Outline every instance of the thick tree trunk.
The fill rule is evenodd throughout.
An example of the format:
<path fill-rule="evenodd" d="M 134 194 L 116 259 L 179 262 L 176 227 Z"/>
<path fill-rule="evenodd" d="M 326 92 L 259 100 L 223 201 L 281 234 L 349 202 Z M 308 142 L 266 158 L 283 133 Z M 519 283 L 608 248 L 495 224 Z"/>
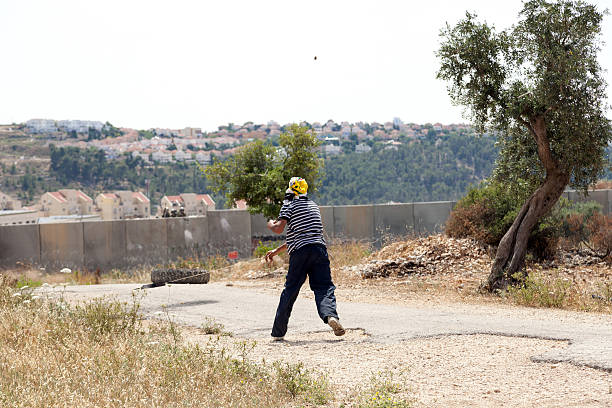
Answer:
<path fill-rule="evenodd" d="M 500 242 L 487 284 L 487 290 L 492 291 L 498 289 L 505 289 L 508 285 L 518 281 L 513 276 L 523 265 L 528 240 L 532 230 L 540 218 L 548 213 L 561 196 L 569 180 L 568 174 L 556 173 L 547 176 L 544 182 L 531 196 L 523 206 L 512 225 Z"/>
<path fill-rule="evenodd" d="M 539 116 L 525 123 L 537 144 L 539 157 L 546 170 L 547 175 L 543 183 L 530 197 L 525 203 L 510 228 L 500 242 L 492 268 L 485 288 L 491 291 L 498 289 L 504 289 L 510 284 L 518 282 L 514 276 L 523 265 L 529 237 L 532 230 L 540 218 L 546 215 L 560 198 L 569 181 L 569 174 L 563 171 L 552 155 L 546 132 L 546 126 L 544 116 Z"/>

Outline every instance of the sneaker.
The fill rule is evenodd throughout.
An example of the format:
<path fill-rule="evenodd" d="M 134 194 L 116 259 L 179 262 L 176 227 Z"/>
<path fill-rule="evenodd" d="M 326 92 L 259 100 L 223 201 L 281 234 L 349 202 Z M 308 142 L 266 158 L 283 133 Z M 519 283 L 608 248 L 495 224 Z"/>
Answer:
<path fill-rule="evenodd" d="M 273 336 L 272 335 L 272 340 L 273 342 L 277 342 L 284 341 L 284 336 L 277 337 Z"/>
<path fill-rule="evenodd" d="M 337 318 L 333 317 L 328 317 L 328 324 L 333 330 L 335 335 L 337 336 L 341 336 L 345 334 L 345 330 Z"/>

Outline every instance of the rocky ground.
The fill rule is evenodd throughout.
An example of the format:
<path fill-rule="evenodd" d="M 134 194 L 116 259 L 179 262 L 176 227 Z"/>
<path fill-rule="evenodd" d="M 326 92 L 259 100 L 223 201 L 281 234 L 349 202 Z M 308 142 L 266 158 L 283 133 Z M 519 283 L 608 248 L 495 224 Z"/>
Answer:
<path fill-rule="evenodd" d="M 353 329 L 342 339 L 330 339 L 329 333 L 316 332 L 280 343 L 258 343 L 253 348 L 253 357 L 303 363 L 306 367 L 326 373 L 339 396 L 332 406 L 356 406 L 374 376 L 391 375 L 401 386 L 400 397 L 418 407 L 612 407 L 612 373 L 563 363 L 551 364 L 534 362 L 531 357 L 553 348 L 565 349 L 568 343 L 548 340 L 485 335 L 451 336 L 417 339 L 391 344 L 375 344 L 365 341 L 365 333 Z M 441 305 L 451 309 L 467 303 L 493 308 L 505 308 L 509 314 L 526 313 L 512 296 L 494 296 L 478 290 L 486 278 L 491 262 L 489 251 L 471 240 L 453 239 L 438 235 L 393 243 L 356 263 L 332 268 L 339 302 L 359 302 L 414 305 Z M 562 308 L 610 313 L 612 309 L 612 293 L 601 288 L 612 288 L 612 267 L 586 252 L 561 252 L 555 260 L 546 264 L 528 263 L 528 271 L 540 277 L 545 282 L 565 282 L 569 294 Z M 253 262 L 235 268 L 225 279 L 227 284 L 258 289 L 268 293 L 280 293 L 286 268 L 281 261 L 269 269 Z M 312 294 L 305 286 L 300 296 L 311 298 Z M 546 312 L 531 308 L 528 315 L 536 315 Z M 207 341 L 199 334 L 191 332 L 196 341 Z M 565 312 L 560 310 L 555 318 L 566 319 Z M 585 313 L 578 318 L 601 315 Z"/>

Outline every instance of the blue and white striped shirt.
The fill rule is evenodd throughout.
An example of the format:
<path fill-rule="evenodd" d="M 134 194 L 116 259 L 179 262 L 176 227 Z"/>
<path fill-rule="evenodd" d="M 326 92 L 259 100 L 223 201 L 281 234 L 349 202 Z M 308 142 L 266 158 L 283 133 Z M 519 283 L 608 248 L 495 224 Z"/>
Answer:
<path fill-rule="evenodd" d="M 287 220 L 286 233 L 286 238 L 287 248 L 289 253 L 302 247 L 309 244 L 319 244 L 326 245 L 323 235 L 323 227 L 319 207 L 305 196 L 295 197 L 292 201 L 284 201 L 278 218 Z"/>

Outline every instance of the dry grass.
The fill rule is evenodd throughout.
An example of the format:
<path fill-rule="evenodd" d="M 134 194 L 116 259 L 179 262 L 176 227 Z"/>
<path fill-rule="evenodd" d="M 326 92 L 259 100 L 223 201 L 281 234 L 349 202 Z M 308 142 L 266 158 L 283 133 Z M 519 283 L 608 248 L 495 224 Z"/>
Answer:
<path fill-rule="evenodd" d="M 6 279 L 0 278 L 0 364 L 0 406 L 21 407 L 175 407 L 182 406 L 231 407 L 273 407 L 324 403 L 330 398 L 326 380 L 297 365 L 275 366 L 252 363 L 248 358 L 251 345 L 245 342 L 239 345 L 241 352 L 238 357 L 232 357 L 212 339 L 206 346 L 183 344 L 176 326 L 171 321 L 143 328 L 138 311 L 138 298 L 131 305 L 101 299 L 75 307 L 63 301 L 50 301 L 33 296 L 29 290 L 15 290 L 7 285 Z"/>
<path fill-rule="evenodd" d="M 82 285 L 112 283 L 123 283 L 146 282 L 150 281 L 150 274 L 151 268 L 147 267 L 143 267 L 128 271 L 116 269 L 106 272 L 82 270 L 75 269 L 68 273 L 62 273 L 58 271 L 48 272 L 43 269 L 35 268 L 29 265 L 22 265 L 15 268 L 4 270 L 0 272 L 7 279 L 15 285 L 20 286 L 26 285 L 32 287 L 36 287 L 46 283 L 51 285 L 68 284 L 75 284 Z"/>
<path fill-rule="evenodd" d="M 344 267 L 352 266 L 360 264 L 367 257 L 373 252 L 369 244 L 357 242 L 347 242 L 343 243 L 339 242 L 329 246 L 328 251 L 332 273 L 332 279 L 336 284 L 345 285 L 352 284 L 361 279 L 357 275 L 344 272 Z"/>
<path fill-rule="evenodd" d="M 507 296 L 516 304 L 534 307 L 541 307 L 607 313 L 612 313 L 612 270 L 606 265 L 599 265 L 577 268 L 544 268 L 537 264 L 528 266 L 528 275 L 520 286 L 511 287 L 501 296 Z"/>

